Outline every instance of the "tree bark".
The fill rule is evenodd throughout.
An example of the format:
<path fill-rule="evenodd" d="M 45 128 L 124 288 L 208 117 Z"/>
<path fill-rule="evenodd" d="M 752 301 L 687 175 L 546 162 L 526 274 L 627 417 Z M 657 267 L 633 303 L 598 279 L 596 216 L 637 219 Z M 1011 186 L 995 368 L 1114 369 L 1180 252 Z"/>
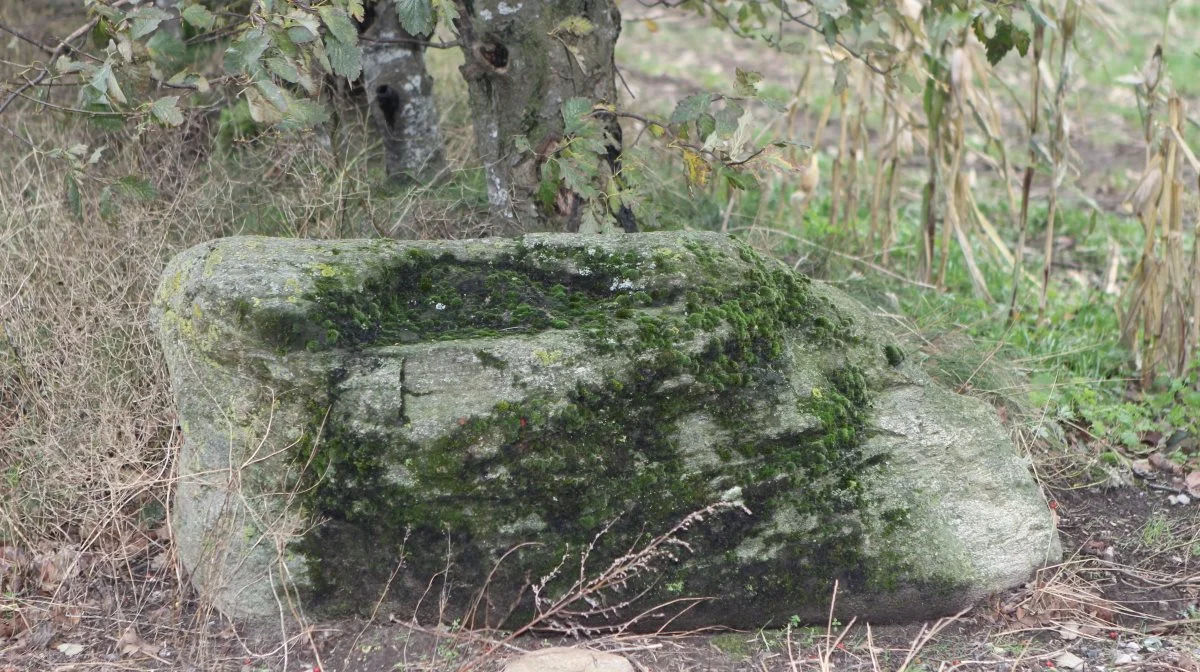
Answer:
<path fill-rule="evenodd" d="M 540 167 L 564 138 L 563 102 L 576 96 L 613 105 L 616 101 L 614 49 L 620 30 L 620 15 L 612 0 L 455 0 L 460 16 L 455 22 L 466 61 L 460 69 L 467 83 L 477 151 L 485 169 L 489 204 L 495 214 L 526 229 L 549 225 L 559 228 L 577 227 L 581 205 L 577 195 L 561 192 L 552 207 L 540 206 L 535 198 L 541 180 Z M 620 166 L 620 129 L 614 117 L 606 122 L 614 143 L 607 161 L 598 161 L 597 182 L 604 194 L 603 184 Z M 517 137 L 527 138 L 529 150 L 518 149 Z M 627 207 L 623 213 L 633 222 Z"/>
<path fill-rule="evenodd" d="M 425 66 L 424 55 L 427 39 L 412 36 L 401 28 L 393 0 L 381 0 L 364 19 L 363 46 L 363 78 L 372 117 L 382 138 L 389 178 L 402 183 L 431 181 L 444 169 L 445 159 L 436 105 L 433 95 L 433 80 Z"/>

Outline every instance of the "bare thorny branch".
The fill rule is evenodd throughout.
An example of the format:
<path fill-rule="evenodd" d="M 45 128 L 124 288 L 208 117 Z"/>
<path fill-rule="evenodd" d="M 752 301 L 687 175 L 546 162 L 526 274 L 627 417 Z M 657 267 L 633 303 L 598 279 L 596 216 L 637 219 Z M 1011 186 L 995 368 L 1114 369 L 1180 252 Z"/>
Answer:
<path fill-rule="evenodd" d="M 735 509 L 750 514 L 749 510 L 740 502 L 720 501 L 686 515 L 667 531 L 655 537 L 639 548 L 634 545 L 629 551 L 613 560 L 603 571 L 590 576 L 586 566 L 589 554 L 617 521 L 612 521 L 597 533 L 590 545 L 581 551 L 578 578 L 547 605 L 542 602 L 541 594 L 562 570 L 567 558 L 532 587 L 538 613 L 526 623 L 503 638 L 495 642 L 479 656 L 462 667 L 458 672 L 467 672 L 489 658 L 491 654 L 523 635 L 559 623 L 561 619 L 575 620 L 610 614 L 629 606 L 650 592 L 652 585 L 615 605 L 598 606 L 605 592 L 623 587 L 658 559 L 675 559 L 672 549 L 680 547 L 690 551 L 689 545 L 679 537 L 694 525 L 720 512 Z M 687 602 L 685 609 L 709 597 L 674 599 L 667 605 Z M 591 609 L 580 611 L 571 610 L 579 601 L 594 605 Z M 634 617 L 639 619 L 654 610 L 647 610 Z"/>

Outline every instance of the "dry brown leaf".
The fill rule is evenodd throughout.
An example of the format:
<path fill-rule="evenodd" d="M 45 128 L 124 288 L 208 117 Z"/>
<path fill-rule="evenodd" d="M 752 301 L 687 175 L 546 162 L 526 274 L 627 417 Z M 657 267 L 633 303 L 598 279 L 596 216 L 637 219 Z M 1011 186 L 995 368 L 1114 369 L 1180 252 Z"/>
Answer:
<path fill-rule="evenodd" d="M 1135 475 L 1144 478 L 1151 476 L 1154 470 L 1148 459 L 1139 459 L 1137 460 L 1133 460 L 1130 465 L 1131 469 Z"/>
<path fill-rule="evenodd" d="M 52 619 L 58 628 L 60 632 L 66 632 L 74 629 L 80 623 L 82 615 L 82 609 L 77 605 L 69 605 L 64 607 L 54 609 Z"/>
<path fill-rule="evenodd" d="M 37 568 L 39 588 L 43 593 L 54 593 L 68 579 L 78 571 L 77 554 L 72 547 L 64 547 L 52 553 L 42 553 L 35 557 L 34 564 Z"/>
<path fill-rule="evenodd" d="M 132 626 L 125 630 L 121 637 L 117 641 L 117 646 L 118 650 L 122 656 L 131 656 L 139 654 L 139 653 L 153 657 L 157 657 L 161 647 L 145 642 L 138 634 Z"/>
<path fill-rule="evenodd" d="M 1080 547 L 1080 554 L 1098 557 L 1103 557 L 1109 545 L 1107 541 L 1095 539 L 1089 539 Z"/>
<path fill-rule="evenodd" d="M 1159 452 L 1155 452 L 1148 456 L 1148 461 L 1151 466 L 1162 472 L 1174 475 L 1182 473 L 1182 467 L 1169 459 L 1168 457 Z"/>
<path fill-rule="evenodd" d="M 1200 471 L 1193 471 L 1186 476 L 1184 480 L 1184 485 L 1188 492 L 1193 497 L 1200 498 Z"/>

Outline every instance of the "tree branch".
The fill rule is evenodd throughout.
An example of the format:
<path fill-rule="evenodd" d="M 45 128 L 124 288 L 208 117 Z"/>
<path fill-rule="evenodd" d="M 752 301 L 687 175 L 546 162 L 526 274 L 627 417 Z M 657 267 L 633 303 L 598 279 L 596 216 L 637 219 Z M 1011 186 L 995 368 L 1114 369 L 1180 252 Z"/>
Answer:
<path fill-rule="evenodd" d="M 359 36 L 360 42 L 367 42 L 379 44 L 418 44 L 429 48 L 444 49 L 457 48 L 462 46 L 462 42 L 457 40 L 448 42 L 433 42 L 425 39 L 417 38 L 396 38 L 388 39 Z"/>
<path fill-rule="evenodd" d="M 19 97 L 27 97 L 24 92 L 37 86 L 50 75 L 50 70 L 57 59 L 68 51 L 74 49 L 70 43 L 85 35 L 94 28 L 100 17 L 95 17 L 76 29 L 69 35 L 58 43 L 56 47 L 50 52 L 48 62 L 34 78 L 28 80 L 22 85 L 8 94 L 0 104 L 0 115 Z M 110 7 L 118 7 L 129 4 L 131 0 L 116 0 Z M 36 102 L 46 104 L 45 102 L 30 98 Z"/>
<path fill-rule="evenodd" d="M 37 41 L 0 22 L 0 31 L 6 32 L 31 45 L 43 51 L 48 54 L 54 54 L 54 48 Z"/>

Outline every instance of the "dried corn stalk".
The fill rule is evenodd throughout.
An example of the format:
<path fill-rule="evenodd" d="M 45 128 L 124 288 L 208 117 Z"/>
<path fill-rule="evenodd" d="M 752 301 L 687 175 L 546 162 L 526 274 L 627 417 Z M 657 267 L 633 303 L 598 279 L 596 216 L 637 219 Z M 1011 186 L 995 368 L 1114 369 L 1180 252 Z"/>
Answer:
<path fill-rule="evenodd" d="M 1199 169 L 1194 153 L 1184 140 L 1182 130 L 1186 118 L 1183 102 L 1177 95 L 1170 95 L 1167 104 L 1167 120 L 1129 203 L 1142 224 L 1145 236 L 1142 254 L 1134 270 L 1130 285 L 1126 288 L 1119 312 L 1122 341 L 1134 351 L 1143 388 L 1149 388 L 1158 372 L 1164 370 L 1173 376 L 1182 376 L 1194 360 L 1200 337 L 1197 327 L 1200 316 L 1200 262 L 1194 246 L 1190 265 L 1185 261 L 1186 235 L 1194 235 L 1194 220 L 1186 233 L 1183 226 L 1182 196 L 1185 186 L 1182 175 L 1182 164 L 1186 159 Z M 1158 49 L 1143 71 L 1143 79 L 1138 95 L 1145 100 L 1147 134 L 1151 137 L 1158 122 L 1152 116 L 1161 74 L 1162 53 Z"/>

